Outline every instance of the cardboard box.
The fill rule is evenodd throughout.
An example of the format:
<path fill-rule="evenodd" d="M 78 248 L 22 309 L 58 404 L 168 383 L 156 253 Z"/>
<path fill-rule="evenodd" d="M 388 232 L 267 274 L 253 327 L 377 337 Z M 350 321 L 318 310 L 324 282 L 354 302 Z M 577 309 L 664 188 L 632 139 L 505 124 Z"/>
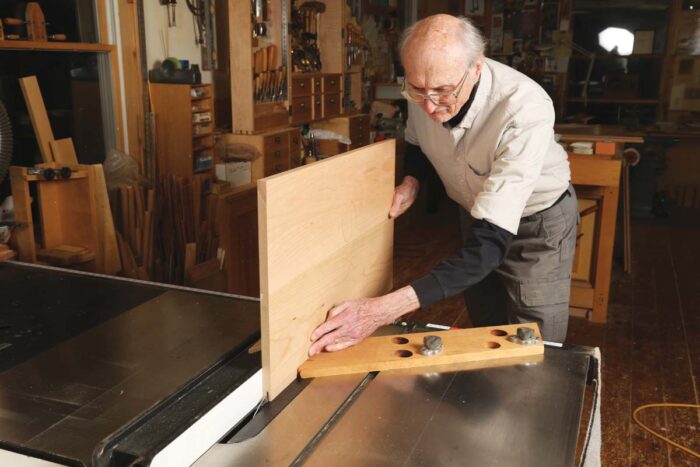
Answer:
<path fill-rule="evenodd" d="M 248 161 L 243 161 L 239 162 L 229 162 L 216 164 L 216 178 L 221 181 L 229 182 L 232 187 L 236 187 L 246 185 L 251 183 L 251 163 Z"/>

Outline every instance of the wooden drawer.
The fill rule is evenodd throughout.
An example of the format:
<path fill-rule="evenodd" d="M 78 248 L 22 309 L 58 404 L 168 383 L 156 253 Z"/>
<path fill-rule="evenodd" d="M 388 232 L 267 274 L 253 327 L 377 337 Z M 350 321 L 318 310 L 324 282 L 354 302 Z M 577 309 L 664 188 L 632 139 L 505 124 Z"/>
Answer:
<path fill-rule="evenodd" d="M 324 118 L 323 107 L 323 95 L 319 94 L 315 94 L 317 95 L 312 96 L 313 100 L 313 112 L 312 116 L 313 120 L 318 120 Z"/>
<path fill-rule="evenodd" d="M 264 136 L 264 153 L 266 154 L 270 152 L 275 151 L 280 149 L 287 150 L 289 146 L 289 141 L 286 132 L 280 132 L 280 133 Z"/>
<path fill-rule="evenodd" d="M 268 176 L 288 170 L 289 170 L 290 166 L 289 148 L 280 148 L 270 152 L 266 152 L 264 156 L 265 160 L 264 165 L 265 166 L 264 175 Z"/>
<path fill-rule="evenodd" d="M 336 116 L 340 114 L 341 106 L 341 96 L 338 92 L 338 94 L 323 94 L 323 118 L 328 118 Z"/>
<path fill-rule="evenodd" d="M 301 140 L 301 131 L 297 128 L 296 128 L 288 132 L 289 142 L 290 151 L 298 150 L 300 148 Z"/>
<path fill-rule="evenodd" d="M 294 128 L 288 132 L 289 143 L 290 165 L 290 169 L 301 165 L 300 154 L 301 146 L 301 132 L 299 128 Z"/>
<path fill-rule="evenodd" d="M 339 93 L 340 89 L 341 75 L 339 74 L 329 74 L 323 76 L 323 88 L 322 90 L 324 94 Z"/>
<path fill-rule="evenodd" d="M 354 148 L 363 146 L 369 144 L 369 116 L 365 115 L 360 116 L 349 118 L 349 136 L 352 142 L 352 147 Z"/>
<path fill-rule="evenodd" d="M 301 96 L 307 96 L 312 94 L 313 90 L 312 84 L 313 80 L 311 76 L 296 76 L 292 78 L 292 97 L 295 98 Z"/>
<path fill-rule="evenodd" d="M 292 125 L 309 122 L 312 118 L 312 96 L 304 96 L 300 97 L 292 97 L 292 106 L 291 123 Z"/>

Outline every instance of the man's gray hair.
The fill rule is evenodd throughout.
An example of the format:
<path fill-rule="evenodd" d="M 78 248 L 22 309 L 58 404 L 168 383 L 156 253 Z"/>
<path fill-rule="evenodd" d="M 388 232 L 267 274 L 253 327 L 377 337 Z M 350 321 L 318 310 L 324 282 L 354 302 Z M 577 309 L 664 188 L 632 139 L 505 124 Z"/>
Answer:
<path fill-rule="evenodd" d="M 460 39 L 468 60 L 468 65 L 472 66 L 476 61 L 484 52 L 486 44 L 486 40 L 476 26 L 467 17 L 461 16 L 456 18 L 461 22 L 461 32 Z M 400 56 L 403 61 L 405 47 L 419 24 L 425 20 L 420 20 L 407 28 L 402 35 L 399 48 Z"/>

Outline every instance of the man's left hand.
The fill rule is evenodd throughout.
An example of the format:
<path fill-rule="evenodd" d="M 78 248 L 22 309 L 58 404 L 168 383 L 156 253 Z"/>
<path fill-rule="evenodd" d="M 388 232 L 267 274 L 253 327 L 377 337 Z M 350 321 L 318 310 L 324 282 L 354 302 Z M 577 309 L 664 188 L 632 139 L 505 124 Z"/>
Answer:
<path fill-rule="evenodd" d="M 312 344 L 309 350 L 308 355 L 312 356 L 324 350 L 330 352 L 341 350 L 359 343 L 374 332 L 380 326 L 389 324 L 402 315 L 416 309 L 420 306 L 413 287 L 407 286 L 379 298 L 365 298 L 343 302 L 329 311 L 327 321 L 316 328 L 311 337 Z"/>
<path fill-rule="evenodd" d="M 391 323 L 386 321 L 386 315 L 383 311 L 380 302 L 382 298 L 364 298 L 344 302 L 330 310 L 327 321 L 322 324 L 313 332 L 311 339 L 314 343 L 309 350 L 310 357 L 324 350 L 331 352 L 341 350 L 357 344 L 373 333 L 378 327 Z"/>

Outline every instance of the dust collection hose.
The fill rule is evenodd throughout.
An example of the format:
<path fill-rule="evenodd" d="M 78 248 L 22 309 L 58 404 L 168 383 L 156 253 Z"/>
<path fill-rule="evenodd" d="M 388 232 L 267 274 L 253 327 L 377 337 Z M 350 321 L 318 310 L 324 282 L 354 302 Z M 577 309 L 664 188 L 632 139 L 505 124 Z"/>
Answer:
<path fill-rule="evenodd" d="M 10 119 L 2 101 L 0 101 L 0 183 L 2 183 L 6 176 L 10 165 L 13 152 L 13 144 L 12 129 Z"/>

